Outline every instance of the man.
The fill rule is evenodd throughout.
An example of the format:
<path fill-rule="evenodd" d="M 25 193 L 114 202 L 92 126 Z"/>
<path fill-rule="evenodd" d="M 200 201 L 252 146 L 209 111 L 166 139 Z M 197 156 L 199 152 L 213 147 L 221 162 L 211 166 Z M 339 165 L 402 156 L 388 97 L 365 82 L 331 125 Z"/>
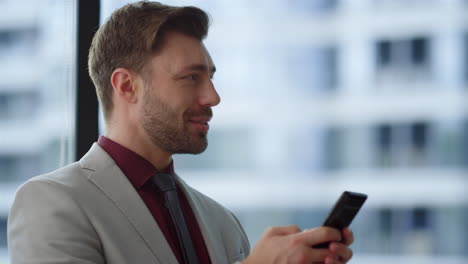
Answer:
<path fill-rule="evenodd" d="M 262 237 L 251 253 L 247 238 L 240 224 L 232 213 L 214 201 L 193 189 L 175 174 L 171 156 L 176 153 L 202 153 L 207 146 L 207 135 L 213 107 L 221 102 L 211 80 L 216 68 L 202 41 L 207 34 L 209 19 L 202 10 L 192 7 L 172 7 L 153 2 L 140 2 L 127 5 L 116 11 L 96 33 L 89 54 L 89 71 L 95 85 L 106 121 L 106 132 L 81 160 L 51 173 L 33 178 L 18 190 L 8 221 L 8 242 L 12 264 L 36 263 L 229 263 L 242 262 L 246 264 L 265 263 L 346 263 L 351 257 L 352 253 L 348 246 L 353 242 L 353 235 L 348 229 L 339 230 L 323 227 L 302 231 L 295 226 L 270 228 Z M 314 245 L 332 241 L 327 248 L 315 248 Z"/>

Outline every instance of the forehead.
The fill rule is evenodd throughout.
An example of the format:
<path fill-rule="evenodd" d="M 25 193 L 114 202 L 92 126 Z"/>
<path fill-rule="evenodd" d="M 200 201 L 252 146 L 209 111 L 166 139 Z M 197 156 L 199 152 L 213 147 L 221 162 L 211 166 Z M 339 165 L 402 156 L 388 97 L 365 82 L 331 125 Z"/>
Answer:
<path fill-rule="evenodd" d="M 159 69 L 164 70 L 170 73 L 175 73 L 188 66 L 195 65 L 204 65 L 208 71 L 214 68 L 214 64 L 210 55 L 204 44 L 198 39 L 176 32 L 169 32 L 164 35 L 165 40 L 163 45 L 158 53 L 153 58 L 151 63 L 154 69 Z"/>

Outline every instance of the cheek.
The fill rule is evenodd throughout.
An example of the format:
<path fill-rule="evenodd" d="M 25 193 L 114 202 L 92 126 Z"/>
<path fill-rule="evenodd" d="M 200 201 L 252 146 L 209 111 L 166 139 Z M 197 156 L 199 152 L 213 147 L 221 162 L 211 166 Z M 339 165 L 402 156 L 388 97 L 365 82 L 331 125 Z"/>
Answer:
<path fill-rule="evenodd" d="M 163 104 L 165 104 L 169 111 L 171 111 L 175 118 L 179 119 L 188 120 L 188 116 L 191 111 L 197 109 L 196 96 L 194 87 L 188 87 L 185 85 L 174 85 L 164 91 L 160 91 L 159 97 Z"/>
<path fill-rule="evenodd" d="M 177 99 L 172 101 L 170 105 L 174 112 L 178 115 L 182 115 L 185 117 L 192 111 L 196 109 L 196 105 L 195 100 L 187 96 L 188 97 L 177 96 L 179 97 L 174 97 Z"/>

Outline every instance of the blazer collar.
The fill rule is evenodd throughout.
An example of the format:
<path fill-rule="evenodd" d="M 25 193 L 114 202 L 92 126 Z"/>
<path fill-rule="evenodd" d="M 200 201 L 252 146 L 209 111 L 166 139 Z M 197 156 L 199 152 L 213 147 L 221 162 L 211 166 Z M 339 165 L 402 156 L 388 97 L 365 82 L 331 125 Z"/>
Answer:
<path fill-rule="evenodd" d="M 94 143 L 88 152 L 80 161 L 81 168 L 93 171 L 88 177 L 90 181 L 94 183 L 121 211 L 139 234 L 153 253 L 159 263 L 178 264 L 177 260 L 159 227 L 144 203 L 132 185 L 127 178 L 111 158 L 98 144 Z"/>
<path fill-rule="evenodd" d="M 89 151 L 83 157 L 80 161 L 81 168 L 94 172 L 89 174 L 88 179 L 92 182 L 118 207 L 142 238 L 160 263 L 177 264 L 177 260 L 159 227 L 148 209 L 130 182 L 113 160 L 98 144 L 94 143 Z M 175 180 L 179 182 L 182 190 L 185 194 L 189 203 L 193 210 L 203 236 L 212 263 L 229 263 L 226 255 L 222 236 L 216 227 L 218 224 L 215 217 L 211 217 L 212 212 L 206 206 L 193 189 L 189 186 L 175 173 Z"/>

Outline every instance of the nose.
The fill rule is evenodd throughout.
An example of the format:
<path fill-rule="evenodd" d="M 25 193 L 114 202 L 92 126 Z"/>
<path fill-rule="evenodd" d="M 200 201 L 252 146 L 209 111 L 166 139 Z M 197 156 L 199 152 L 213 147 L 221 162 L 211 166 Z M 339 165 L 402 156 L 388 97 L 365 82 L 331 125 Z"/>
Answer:
<path fill-rule="evenodd" d="M 209 79 L 203 89 L 201 94 L 199 98 L 199 101 L 200 105 L 204 106 L 211 107 L 215 106 L 219 104 L 221 100 L 219 95 L 211 79 Z"/>

